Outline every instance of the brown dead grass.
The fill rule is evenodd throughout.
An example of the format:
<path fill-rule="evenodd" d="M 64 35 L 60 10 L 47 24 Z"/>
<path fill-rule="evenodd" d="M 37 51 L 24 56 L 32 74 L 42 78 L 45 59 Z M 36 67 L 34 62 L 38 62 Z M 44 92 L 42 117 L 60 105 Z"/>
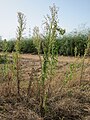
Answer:
<path fill-rule="evenodd" d="M 89 58 L 85 59 L 85 63 L 83 75 L 83 78 L 80 86 L 80 79 L 81 69 L 80 64 L 82 60 L 81 58 L 59 56 L 59 60 L 56 73 L 51 82 L 51 86 L 52 92 L 50 96 L 48 96 L 48 99 L 46 107 L 46 113 L 44 118 L 42 119 L 47 120 L 89 120 L 90 116 L 90 61 L 89 63 L 90 59 Z M 40 73 L 40 69 L 38 70 L 36 69 L 40 68 L 40 65 L 39 58 L 37 55 L 25 54 L 26 55 L 21 55 L 22 59 L 22 73 L 21 78 L 22 76 L 21 85 L 21 89 L 22 99 L 19 99 L 16 93 L 15 80 L 14 82 L 11 86 L 11 92 L 9 96 L 7 93 L 8 89 L 9 90 L 7 85 L 4 85 L 7 83 L 1 83 L 0 86 L 0 96 L 1 94 L 0 101 L 0 120 L 41 120 L 40 116 L 39 103 L 35 98 L 35 94 L 36 96 L 38 86 L 37 85 L 37 75 L 38 77 Z M 69 81 L 66 85 L 64 85 L 64 81 L 66 76 L 66 71 L 69 71 L 69 67 L 71 63 L 79 63 L 79 65 L 73 76 L 73 79 Z M 33 81 L 31 89 L 31 96 L 28 102 L 28 104 L 26 100 L 26 93 L 30 77 L 29 75 L 32 69 L 33 67 L 37 72 L 34 74 L 36 75 Z"/>

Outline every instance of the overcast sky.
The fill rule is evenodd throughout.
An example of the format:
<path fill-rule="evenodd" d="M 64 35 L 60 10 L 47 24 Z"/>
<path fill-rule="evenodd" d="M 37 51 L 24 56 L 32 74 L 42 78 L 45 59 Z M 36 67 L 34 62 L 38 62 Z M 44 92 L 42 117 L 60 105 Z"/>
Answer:
<path fill-rule="evenodd" d="M 73 30 L 74 28 L 78 28 L 81 24 L 85 24 L 86 26 L 90 27 L 90 0 L 0 0 L 0 36 L 7 39 L 14 38 L 16 36 L 17 18 L 17 12 L 23 12 L 25 15 L 27 19 L 27 26 L 26 35 L 28 35 L 29 27 L 30 27 L 32 31 L 33 27 L 37 25 L 37 26 L 41 27 L 42 23 L 42 22 L 44 19 L 44 14 L 45 16 L 48 12 L 49 14 L 49 6 L 52 6 L 54 2 L 58 8 L 59 6 L 59 12 L 58 17 L 59 15 L 60 25 L 61 27 L 66 29 L 67 32 L 69 32 Z"/>

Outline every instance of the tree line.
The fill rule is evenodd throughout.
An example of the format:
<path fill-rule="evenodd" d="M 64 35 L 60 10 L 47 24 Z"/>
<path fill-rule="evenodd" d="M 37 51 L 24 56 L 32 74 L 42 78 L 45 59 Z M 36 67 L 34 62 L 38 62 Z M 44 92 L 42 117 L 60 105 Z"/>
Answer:
<path fill-rule="evenodd" d="M 82 56 L 83 55 L 84 55 L 85 50 L 87 46 L 88 38 L 89 31 L 86 33 L 80 33 L 82 32 L 73 33 L 66 35 L 62 36 L 64 37 L 58 38 L 57 38 L 56 42 L 57 40 L 58 51 L 59 55 L 70 56 L 75 56 L 75 54 L 78 55 Z M 20 53 L 26 53 L 37 54 L 37 50 L 34 43 L 33 44 L 34 38 L 32 37 L 30 38 L 23 38 L 23 39 L 20 43 Z M 15 44 L 16 40 L 15 39 L 11 40 L 8 40 L 8 42 L 5 38 L 5 40 L 0 40 L 0 50 L 1 52 L 4 51 L 4 48 L 7 49 L 7 52 L 14 52 L 15 50 Z M 42 43 L 41 41 L 40 49 L 42 55 L 43 54 Z M 6 44 L 6 47 L 3 46 Z M 45 40 L 41 40 L 43 41 Z"/>

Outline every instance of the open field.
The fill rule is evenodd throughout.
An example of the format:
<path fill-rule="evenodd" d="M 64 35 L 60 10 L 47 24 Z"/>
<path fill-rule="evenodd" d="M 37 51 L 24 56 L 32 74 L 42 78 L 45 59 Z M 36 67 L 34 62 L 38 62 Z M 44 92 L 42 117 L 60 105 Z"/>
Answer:
<path fill-rule="evenodd" d="M 40 116 L 39 102 L 35 98 L 37 91 L 38 87 L 36 83 L 37 83 L 37 79 L 40 74 L 40 69 L 41 71 L 39 58 L 37 55 L 25 54 L 26 55 L 21 55 L 21 86 L 21 92 L 22 98 L 20 98 L 17 96 L 16 89 L 16 82 L 14 81 L 9 82 L 9 86 L 8 83 L 8 81 L 2 82 L 0 84 L 0 120 L 90 120 L 90 58 L 86 58 L 85 60 L 84 69 L 82 77 L 82 80 L 80 81 L 81 72 L 82 58 L 78 58 L 70 57 L 59 56 L 58 61 L 59 61 L 58 64 L 57 69 L 52 81 L 51 82 L 51 92 L 48 98 L 46 105 L 46 113 L 44 118 L 40 118 L 39 116 Z M 29 101 L 27 102 L 26 94 L 29 80 L 30 78 L 30 74 L 32 70 L 33 67 L 35 71 L 36 72 L 32 74 L 35 75 L 34 79 L 33 79 L 31 88 Z M 72 70 L 72 79 L 68 80 L 68 81 L 66 84 L 65 81 L 67 78 L 69 78 L 70 72 L 70 66 L 74 64 L 75 66 L 76 64 L 76 68 Z M 68 77 L 67 75 L 68 72 Z"/>
<path fill-rule="evenodd" d="M 83 27 L 82 25 L 70 32 L 68 32 L 68 27 L 70 27 L 65 24 L 66 28 L 62 28 L 59 22 L 59 15 L 58 17 L 59 8 L 53 2 L 53 6 L 49 6 L 50 14 L 46 14 L 40 28 L 40 26 L 36 26 L 32 29 L 32 21 L 30 22 L 31 26 L 28 25 L 26 16 L 21 11 L 17 12 L 17 19 L 16 38 L 14 35 L 11 39 L 1 39 L 5 37 L 6 32 L 0 36 L 0 120 L 90 120 L 90 28 L 85 25 Z M 12 21 L 10 16 L 10 20 L 4 19 L 3 23 L 5 23 L 12 27 L 15 24 L 9 25 Z M 13 27 L 9 32 L 7 28 L 7 30 L 9 37 L 12 35 Z M 33 7 L 35 12 L 38 5 L 40 9 L 40 2 L 35 7 L 35 2 Z M 80 3 L 79 7 L 76 11 L 78 12 L 83 10 L 79 10 L 81 3 Z M 82 15 L 87 13 L 85 9 Z M 71 28 L 71 29 L 75 26 L 74 22 Z M 39 19 L 36 19 L 36 22 L 39 23 Z M 71 24 L 71 20 L 75 20 L 70 18 L 70 26 Z M 7 26 L 3 27 L 6 31 Z M 42 14 L 39 10 L 39 16 Z M 30 17 L 34 17 L 30 13 Z M 0 11 L 5 11 L 5 6 L 3 10 Z M 19 7 L 17 3 L 16 8 Z M 37 15 L 33 14 L 36 18 Z M 78 19 L 80 24 L 81 20 Z M 79 15 L 78 18 L 82 18 Z M 27 31 L 27 27 L 30 29 Z M 21 2 L 20 6 L 23 4 Z M 45 7 L 46 11 L 48 9 Z M 11 10 L 9 14 L 11 15 Z M 26 9 L 29 6 L 27 5 Z M 72 10 L 65 12 L 69 12 L 68 13 Z"/>

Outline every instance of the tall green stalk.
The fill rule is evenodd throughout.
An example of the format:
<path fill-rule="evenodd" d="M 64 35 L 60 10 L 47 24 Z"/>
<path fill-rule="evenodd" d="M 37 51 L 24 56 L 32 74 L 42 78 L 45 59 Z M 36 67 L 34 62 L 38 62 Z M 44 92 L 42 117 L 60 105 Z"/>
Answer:
<path fill-rule="evenodd" d="M 46 102 L 47 96 L 46 83 L 47 79 L 48 81 L 50 80 L 48 87 L 50 87 L 50 83 L 52 79 L 52 77 L 54 73 L 58 60 L 58 54 L 57 43 L 56 39 L 59 32 L 59 34 L 64 34 L 65 31 L 58 27 L 58 10 L 54 4 L 52 8 L 51 6 L 50 9 L 51 15 L 49 16 L 48 14 L 45 18 L 44 28 L 45 28 L 44 34 L 41 35 L 43 36 L 41 36 L 43 40 L 42 45 L 44 54 L 43 54 L 41 62 L 41 73 L 40 88 L 41 88 L 40 91 L 40 104 L 41 116 L 44 116 L 45 112 Z M 41 40 L 40 42 L 40 37 L 39 37 L 40 35 L 37 29 L 35 33 L 35 29 L 34 31 L 34 38 L 35 42 L 33 43 L 39 43 L 35 45 L 37 46 L 36 47 L 38 51 L 38 55 L 39 55 L 41 59 L 40 50 L 40 46 Z"/>
<path fill-rule="evenodd" d="M 7 49 L 7 43 L 6 38 L 3 42 L 3 58 L 4 62 L 3 67 L 3 76 L 4 74 L 3 78 L 6 79 L 8 72 L 8 55 L 7 51 L 8 47 Z"/>
<path fill-rule="evenodd" d="M 89 52 L 90 50 L 90 36 L 89 34 L 87 44 L 87 48 L 85 50 L 84 56 L 83 56 L 81 69 L 80 82 L 80 86 L 82 83 L 83 74 L 84 70 L 84 66 L 86 55 L 90 54 Z"/>
<path fill-rule="evenodd" d="M 16 40 L 15 51 L 16 49 L 15 58 L 16 70 L 16 74 L 17 86 L 17 91 L 19 96 L 20 94 L 20 42 L 22 41 L 23 35 L 23 31 L 24 33 L 26 22 L 25 24 L 26 20 L 24 14 L 20 12 L 19 11 L 17 16 L 18 18 L 18 24 L 17 31 L 16 36 L 17 34 L 16 38 L 17 36 Z"/>

